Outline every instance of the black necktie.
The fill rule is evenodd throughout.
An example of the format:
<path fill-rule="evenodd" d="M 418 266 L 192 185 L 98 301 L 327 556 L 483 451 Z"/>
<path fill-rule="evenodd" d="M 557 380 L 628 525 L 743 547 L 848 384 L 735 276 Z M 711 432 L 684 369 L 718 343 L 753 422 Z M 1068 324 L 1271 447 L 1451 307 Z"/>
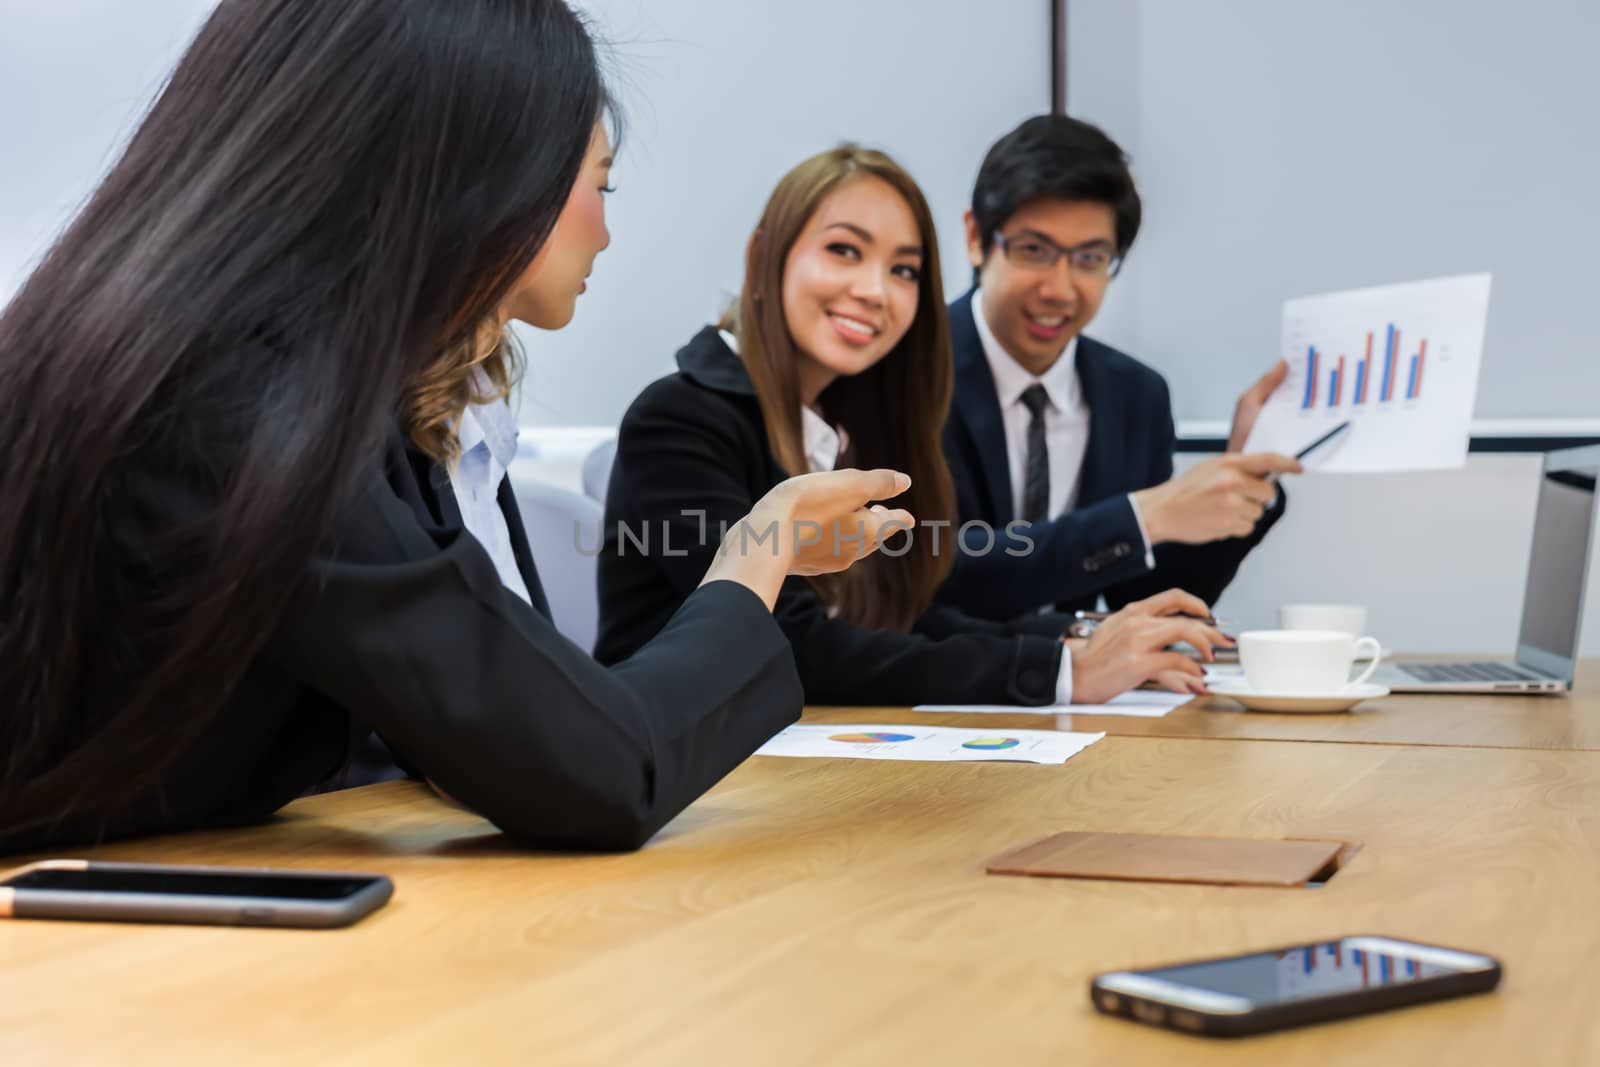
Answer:
<path fill-rule="evenodd" d="M 1027 522 L 1038 522 L 1048 518 L 1050 481 L 1048 452 L 1046 442 L 1044 411 L 1049 404 L 1048 394 L 1042 385 L 1035 383 L 1022 392 L 1020 400 L 1030 413 L 1031 418 L 1028 427 L 1024 485 L 1021 518 Z"/>

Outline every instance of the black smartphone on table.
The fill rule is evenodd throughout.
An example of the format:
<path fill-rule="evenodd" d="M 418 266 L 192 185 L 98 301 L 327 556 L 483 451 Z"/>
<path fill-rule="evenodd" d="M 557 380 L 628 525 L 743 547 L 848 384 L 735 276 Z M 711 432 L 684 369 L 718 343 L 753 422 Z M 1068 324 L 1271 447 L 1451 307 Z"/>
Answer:
<path fill-rule="evenodd" d="M 382 906 L 392 897 L 393 883 L 384 875 L 348 872 L 46 860 L 0 876 L 0 918 L 24 918 L 320 928 L 347 927 Z"/>
<path fill-rule="evenodd" d="M 1097 1010 L 1152 1025 L 1208 1036 L 1240 1036 L 1492 990 L 1502 978 L 1502 965 L 1487 955 L 1378 936 L 1352 936 L 1330 941 L 1303 944 L 1141 970 L 1113 972 L 1097 976 L 1091 981 L 1090 997 Z"/>

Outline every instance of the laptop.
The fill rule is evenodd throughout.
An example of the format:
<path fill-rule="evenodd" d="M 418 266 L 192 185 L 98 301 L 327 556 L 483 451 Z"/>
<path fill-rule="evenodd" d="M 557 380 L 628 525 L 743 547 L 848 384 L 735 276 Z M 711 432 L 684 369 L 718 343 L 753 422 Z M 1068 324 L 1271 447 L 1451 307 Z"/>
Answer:
<path fill-rule="evenodd" d="M 1596 515 L 1596 483 L 1600 470 L 1600 445 L 1546 453 L 1539 487 L 1534 530 L 1516 657 L 1504 660 L 1385 664 L 1369 680 L 1398 692 L 1531 693 L 1570 691 L 1579 647 L 1579 635 Z"/>

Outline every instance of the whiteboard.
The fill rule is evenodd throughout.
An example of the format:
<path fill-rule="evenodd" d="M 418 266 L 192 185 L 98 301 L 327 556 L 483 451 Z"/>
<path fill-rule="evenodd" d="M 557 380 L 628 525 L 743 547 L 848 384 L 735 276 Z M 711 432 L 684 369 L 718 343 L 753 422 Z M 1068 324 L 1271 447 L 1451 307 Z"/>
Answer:
<path fill-rule="evenodd" d="M 1131 152 L 1146 207 L 1146 226 L 1091 333 L 1136 355 L 1167 375 L 1180 419 L 1225 419 L 1239 393 L 1278 352 L 1281 302 L 1295 296 L 1483 271 L 1495 275 L 1476 414 L 1491 419 L 1578 418 L 1600 414 L 1600 337 L 1590 322 L 1600 278 L 1600 145 L 1593 110 L 1600 97 L 1600 67 L 1592 59 L 1600 33 L 1600 6 L 1586 0 L 1530 0 L 1517 6 L 1478 0 L 1208 0 L 1069 0 L 1068 111 L 1101 124 Z"/>
<path fill-rule="evenodd" d="M 741 281 L 744 246 L 777 179 L 801 159 L 849 139 L 887 150 L 919 180 L 936 216 L 947 295 L 963 293 L 970 282 L 961 221 L 982 156 L 1000 135 L 1050 104 L 1049 4 L 1043 0 L 586 0 L 581 5 L 617 43 L 620 91 L 628 123 L 608 212 L 614 242 L 598 261 L 573 325 L 556 334 L 525 333 L 529 363 L 521 409 L 524 426 L 613 425 L 644 385 L 673 369 L 673 353 L 731 301 Z"/>

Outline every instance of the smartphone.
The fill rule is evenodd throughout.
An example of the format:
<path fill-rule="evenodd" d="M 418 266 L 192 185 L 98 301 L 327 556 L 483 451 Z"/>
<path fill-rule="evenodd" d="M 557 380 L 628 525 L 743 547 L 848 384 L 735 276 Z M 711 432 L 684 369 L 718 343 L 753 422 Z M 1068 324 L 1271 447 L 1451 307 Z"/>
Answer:
<path fill-rule="evenodd" d="M 0 918 L 27 918 L 319 928 L 347 927 L 385 904 L 394 892 L 389 878 L 375 874 L 297 870 L 91 862 L 80 860 L 49 860 L 29 865 L 0 878 Z"/>
<path fill-rule="evenodd" d="M 1357 936 L 1148 969 L 1101 974 L 1091 981 L 1090 998 L 1098 1011 L 1184 1032 L 1213 1036 L 1241 1036 L 1494 989 L 1503 972 L 1500 962 L 1486 955 L 1377 936 Z"/>

